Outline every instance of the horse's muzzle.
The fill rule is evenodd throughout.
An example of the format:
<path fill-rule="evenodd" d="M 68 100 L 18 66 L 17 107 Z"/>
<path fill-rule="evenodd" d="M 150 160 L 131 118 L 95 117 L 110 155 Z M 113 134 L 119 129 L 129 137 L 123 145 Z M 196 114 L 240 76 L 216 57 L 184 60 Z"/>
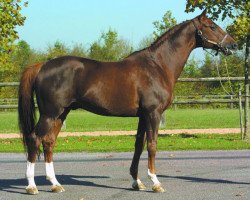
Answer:
<path fill-rule="evenodd" d="M 238 47 L 237 43 L 231 43 L 229 44 L 228 44 L 224 46 L 220 47 L 221 51 L 226 55 L 229 55 L 234 54 L 232 53 L 238 49 Z"/>

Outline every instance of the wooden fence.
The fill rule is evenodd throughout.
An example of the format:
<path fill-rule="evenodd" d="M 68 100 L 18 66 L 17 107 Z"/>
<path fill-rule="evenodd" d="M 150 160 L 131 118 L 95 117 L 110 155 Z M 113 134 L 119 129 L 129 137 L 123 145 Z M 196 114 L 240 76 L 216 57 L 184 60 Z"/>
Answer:
<path fill-rule="evenodd" d="M 200 105 L 209 104 L 219 103 L 222 104 L 229 104 L 232 109 L 234 103 L 239 103 L 239 101 L 238 96 L 234 95 L 199 95 L 202 97 L 199 99 L 193 97 L 195 96 L 178 96 L 174 98 L 173 104 L 174 108 L 177 108 L 177 105 L 190 104 L 202 104 Z M 209 78 L 180 78 L 179 77 L 178 82 L 219 82 L 230 81 L 232 82 L 239 81 L 237 82 L 244 81 L 244 77 L 211 77 Z M 5 99 L 0 99 L 0 108 L 1 110 L 12 109 L 17 109 L 17 98 L 3 98 Z M 17 87 L 19 86 L 19 82 L 2 82 L 4 83 L 0 83 L 0 87 Z"/>

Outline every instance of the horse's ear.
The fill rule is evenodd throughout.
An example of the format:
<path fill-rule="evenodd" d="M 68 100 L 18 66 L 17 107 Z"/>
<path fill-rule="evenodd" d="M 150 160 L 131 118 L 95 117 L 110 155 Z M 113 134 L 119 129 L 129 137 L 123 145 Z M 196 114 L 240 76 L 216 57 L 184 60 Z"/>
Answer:
<path fill-rule="evenodd" d="M 206 18 L 207 10 L 206 8 L 199 16 L 198 18 L 201 22 L 202 20 L 202 19 Z"/>
<path fill-rule="evenodd" d="M 201 16 L 206 16 L 207 12 L 207 9 L 205 9 L 201 14 Z"/>

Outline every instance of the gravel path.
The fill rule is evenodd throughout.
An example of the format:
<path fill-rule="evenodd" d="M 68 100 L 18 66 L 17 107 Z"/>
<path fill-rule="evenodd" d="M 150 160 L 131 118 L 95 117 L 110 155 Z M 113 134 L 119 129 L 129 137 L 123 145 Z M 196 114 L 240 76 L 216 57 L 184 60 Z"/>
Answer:
<path fill-rule="evenodd" d="M 238 128 L 215 128 L 213 129 L 186 129 L 166 130 L 161 130 L 160 129 L 159 134 L 179 134 L 183 133 L 188 134 L 227 134 L 240 133 L 240 129 Z M 94 132 L 61 132 L 59 135 L 59 137 L 78 136 L 103 136 L 122 135 L 135 135 L 136 133 L 136 131 L 98 131 Z M 4 134 L 6 133 L 0 133 L 0 137 L 1 139 L 14 138 L 19 138 L 20 136 L 20 134 L 16 133 L 10 133 Z"/>

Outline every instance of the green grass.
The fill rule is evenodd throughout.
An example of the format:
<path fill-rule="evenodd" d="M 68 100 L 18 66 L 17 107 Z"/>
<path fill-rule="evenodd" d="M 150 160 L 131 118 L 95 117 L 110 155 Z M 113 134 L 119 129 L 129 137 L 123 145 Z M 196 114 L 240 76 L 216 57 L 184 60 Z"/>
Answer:
<path fill-rule="evenodd" d="M 196 109 L 179 109 L 175 111 L 169 109 L 166 114 L 167 122 L 167 126 L 163 129 L 180 129 L 185 128 L 189 129 L 194 128 L 234 128 L 239 127 L 239 114 L 238 110 L 234 109 L 206 109 L 202 110 Z M 93 131 L 101 131 L 124 130 L 136 130 L 138 121 L 138 118 L 132 118 L 108 117 L 100 116 L 84 111 L 76 110 L 78 111 L 71 111 L 67 118 L 66 123 L 66 130 L 62 131 L 76 132 Z M 17 117 L 17 112 L 0 112 L 0 133 L 13 133 L 18 132 Z"/>
<path fill-rule="evenodd" d="M 217 135 L 219 134 L 208 135 L 204 134 L 190 135 L 181 134 L 179 135 L 163 135 L 159 136 L 158 140 L 158 144 L 157 148 L 161 151 L 188 150 L 229 150 L 250 149 L 250 142 L 240 140 L 240 136 L 235 134 Z M 134 150 L 135 136 L 100 136 L 96 137 L 86 136 L 82 136 L 80 137 L 76 137 L 58 138 L 57 143 L 55 148 L 55 152 L 129 152 Z M 23 148 L 22 143 L 20 139 L 0 139 L 0 152 L 24 152 Z"/>

